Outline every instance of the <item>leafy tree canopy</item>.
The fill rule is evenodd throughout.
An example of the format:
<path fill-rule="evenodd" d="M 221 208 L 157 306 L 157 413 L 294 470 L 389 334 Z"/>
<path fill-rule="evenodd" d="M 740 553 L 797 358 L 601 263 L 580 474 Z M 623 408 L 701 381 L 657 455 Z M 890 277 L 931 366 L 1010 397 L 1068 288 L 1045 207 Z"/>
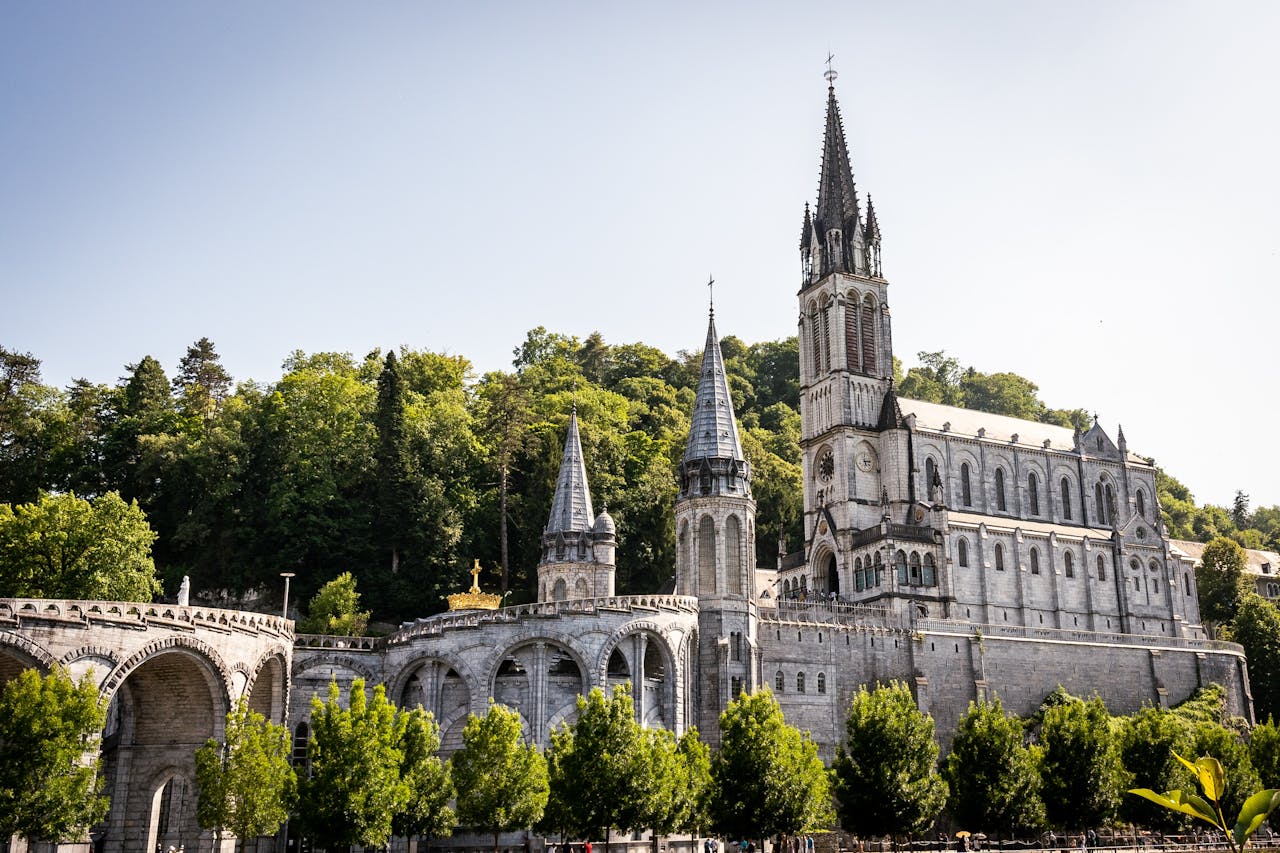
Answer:
<path fill-rule="evenodd" d="M 969 830 L 1000 834 L 1037 829 L 1044 823 L 1044 805 L 1041 795 L 1041 783 L 1034 755 L 1023 744 L 1023 724 L 1014 716 L 1006 715 L 998 697 L 992 702 L 972 703 L 960 721 L 954 736 L 951 752 L 946 759 L 944 773 L 951 790 L 950 810 L 959 825 Z"/>
<path fill-rule="evenodd" d="M 350 572 L 345 572 L 324 585 L 312 599 L 308 609 L 308 616 L 299 626 L 303 633 L 326 634 L 336 636 L 363 636 L 370 616 L 369 611 L 358 611 L 360 595 L 356 590 L 356 580 Z"/>
<path fill-rule="evenodd" d="M 464 729 L 462 748 L 451 757 L 453 778 L 457 791 L 458 819 L 462 824 L 492 833 L 496 853 L 500 832 L 530 828 L 541 819 L 548 800 L 549 788 L 546 761 L 536 748 L 523 742 L 519 714 L 503 705 L 491 704 L 485 717 L 470 716 Z"/>

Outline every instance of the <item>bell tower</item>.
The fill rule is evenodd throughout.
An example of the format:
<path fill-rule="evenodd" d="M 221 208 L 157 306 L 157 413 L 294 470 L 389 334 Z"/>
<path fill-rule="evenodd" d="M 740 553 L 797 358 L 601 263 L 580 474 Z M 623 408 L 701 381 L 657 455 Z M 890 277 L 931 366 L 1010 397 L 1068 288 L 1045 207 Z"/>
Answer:
<path fill-rule="evenodd" d="M 888 520 L 903 521 L 911 504 L 908 442 L 894 394 L 891 326 L 886 282 L 881 269 L 881 234 L 875 209 L 869 195 L 864 209 L 857 193 L 834 84 L 837 73 L 827 70 L 828 95 L 817 202 L 805 206 L 800 247 L 802 275 L 799 297 L 800 382 L 806 555 L 814 565 L 814 583 L 824 591 L 840 591 L 839 576 L 850 577 L 845 566 L 849 543 L 841 540 Z"/>

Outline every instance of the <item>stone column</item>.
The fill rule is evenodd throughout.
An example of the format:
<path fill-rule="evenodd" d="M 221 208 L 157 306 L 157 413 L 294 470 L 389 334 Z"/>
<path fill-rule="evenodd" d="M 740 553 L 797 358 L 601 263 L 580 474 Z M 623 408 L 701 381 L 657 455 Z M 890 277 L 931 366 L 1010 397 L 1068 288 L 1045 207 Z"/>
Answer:
<path fill-rule="evenodd" d="M 637 722 L 643 725 L 645 717 L 645 697 L 644 686 L 645 658 L 647 643 L 647 637 L 643 634 L 637 634 L 632 636 L 632 655 L 634 662 L 633 666 L 632 689 L 634 709 Z"/>
<path fill-rule="evenodd" d="M 545 727 L 545 700 L 547 675 L 546 650 L 546 642 L 537 642 L 534 647 L 534 660 L 529 672 L 530 688 L 530 710 L 529 719 L 532 738 L 538 746 L 546 746 Z"/>

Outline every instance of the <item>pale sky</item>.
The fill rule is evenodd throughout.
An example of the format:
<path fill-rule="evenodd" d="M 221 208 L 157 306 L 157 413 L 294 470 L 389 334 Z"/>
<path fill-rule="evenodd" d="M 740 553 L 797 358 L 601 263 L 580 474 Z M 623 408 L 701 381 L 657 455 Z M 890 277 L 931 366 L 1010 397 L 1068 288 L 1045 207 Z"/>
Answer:
<path fill-rule="evenodd" d="M 511 353 L 531 326 L 678 351 L 702 346 L 708 273 L 716 275 L 717 328 L 752 342 L 795 334 L 802 207 L 816 192 L 830 50 L 859 192 L 872 193 L 881 225 L 896 352 L 909 368 L 917 351 L 942 349 L 983 371 L 1014 370 L 1038 383 L 1049 406 L 1096 409 L 1108 431 L 1123 423 L 1131 450 L 1153 456 L 1204 501 L 1225 504 L 1242 488 L 1260 505 L 1280 504 L 1280 457 L 1267 449 L 1280 421 L 1276 374 L 1280 224 L 1280 5 L 1273 2 L 999 2 L 647 3 L 15 2 L 0 4 L 0 344 L 40 356 L 46 382 L 114 381 L 129 363 L 154 354 L 171 374 L 189 343 L 210 336 L 236 379 L 274 380 L 291 349 L 364 352 L 401 344 L 466 355 L 479 371 L 509 368 Z"/>

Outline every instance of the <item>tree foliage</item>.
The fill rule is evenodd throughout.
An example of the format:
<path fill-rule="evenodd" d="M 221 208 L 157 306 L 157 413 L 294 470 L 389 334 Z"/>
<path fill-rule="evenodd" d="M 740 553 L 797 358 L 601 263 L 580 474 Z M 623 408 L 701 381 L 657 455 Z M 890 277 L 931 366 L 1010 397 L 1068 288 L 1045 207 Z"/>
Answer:
<path fill-rule="evenodd" d="M 1186 770 L 1176 759 L 1176 754 L 1189 754 L 1191 747 L 1191 728 L 1183 718 L 1167 710 L 1149 707 L 1121 721 L 1118 734 L 1121 759 L 1124 767 L 1131 777 L 1130 784 L 1134 787 L 1163 791 L 1184 788 L 1191 782 Z M 1169 832 L 1183 830 L 1190 821 L 1185 815 L 1158 808 L 1147 800 L 1125 797 L 1121 799 L 1120 816 L 1124 820 L 1138 825 Z"/>
<path fill-rule="evenodd" d="M 948 787 L 937 771 L 938 751 L 932 718 L 920 712 L 908 687 L 898 681 L 869 691 L 864 686 L 853 696 L 846 721 L 846 739 L 838 748 L 833 768 L 839 816 L 843 827 L 860 835 L 918 835 L 929 828 L 947 800 Z"/>
<path fill-rule="evenodd" d="M 546 761 L 534 746 L 523 743 L 519 714 L 503 705 L 491 704 L 485 717 L 469 717 L 463 732 L 463 747 L 451 757 L 453 779 L 456 787 L 458 820 L 464 825 L 492 833 L 496 852 L 500 833 L 532 827 L 540 820 L 547 803 L 549 788 Z"/>
<path fill-rule="evenodd" d="M 1221 624 L 1230 622 L 1235 616 L 1244 595 L 1247 590 L 1244 577 L 1245 557 L 1242 547 L 1233 540 L 1219 536 L 1206 546 L 1196 570 L 1197 591 L 1202 619 L 1206 621 Z"/>
<path fill-rule="evenodd" d="M 1075 701 L 1056 705 L 1046 711 L 1040 735 L 1043 751 L 1041 760 L 1042 796 L 1051 825 L 1070 830 L 1080 830 L 1109 823 L 1114 816 L 1123 791 L 1128 783 L 1118 743 L 1112 731 L 1111 718 L 1100 698 L 1087 701 Z"/>
<path fill-rule="evenodd" d="M 42 496 L 38 502 L 13 506 L 0 503 L 0 594 L 17 597 L 98 599 L 148 602 L 160 590 L 150 549 L 155 536 L 137 502 L 126 504 L 116 492 L 110 492 L 90 502 L 71 494 Z"/>
<path fill-rule="evenodd" d="M 314 696 L 311 703 L 311 735 L 308 747 L 310 775 L 299 780 L 299 816 L 306 832 L 331 844 L 381 846 L 391 837 L 393 818 L 407 810 L 411 791 L 401 775 L 404 758 L 396 710 L 386 698 L 383 685 L 376 686 L 370 699 L 366 692 L 364 679 L 355 679 L 351 684 L 348 708 L 341 707 L 339 686 L 331 681 L 326 702 Z"/>
<path fill-rule="evenodd" d="M 786 723 L 781 709 L 772 693 L 766 688 L 751 694 L 743 694 L 729 704 L 720 717 L 721 747 L 712 760 L 712 825 L 719 833 L 736 838 L 766 837 L 795 834 L 828 826 L 834 818 L 829 774 L 817 755 L 817 747 L 807 734 Z"/>
<path fill-rule="evenodd" d="M 107 815 L 108 799 L 103 795 L 99 760 L 85 761 L 86 754 L 97 750 L 95 745 L 106 719 L 106 705 L 89 674 L 77 684 L 58 666 L 45 676 L 28 668 L 6 683 L 0 693 L 0 837 L 20 836 L 31 841 L 77 840 Z"/>
<path fill-rule="evenodd" d="M 324 585 L 312 599 L 308 608 L 308 616 L 299 626 L 303 633 L 326 634 L 336 636 L 363 636 L 371 614 L 367 611 L 358 611 L 360 595 L 356 590 L 355 577 L 349 572 L 345 572 Z"/>
<path fill-rule="evenodd" d="M 197 818 L 201 826 L 208 829 L 233 832 L 242 850 L 246 839 L 275 833 L 288 818 L 296 796 L 297 781 L 290 763 L 290 740 L 287 728 L 268 721 L 241 699 L 226 718 L 225 744 L 212 739 L 196 751 Z"/>
<path fill-rule="evenodd" d="M 1280 614 L 1275 605 L 1252 592 L 1246 592 L 1241 598 L 1235 615 L 1226 633 L 1226 638 L 1243 646 L 1245 652 L 1255 712 L 1260 720 L 1280 714 Z"/>
<path fill-rule="evenodd" d="M 1006 715 L 998 697 L 991 702 L 973 703 L 959 722 L 943 771 L 951 792 L 949 809 L 956 821 L 966 829 L 1002 834 L 1035 829 L 1044 823 L 1044 804 L 1040 794 L 1041 784 L 1034 755 L 1023 743 L 1023 726 L 1017 717 Z"/>
<path fill-rule="evenodd" d="M 402 810 L 392 817 L 393 834 L 402 837 L 424 836 L 430 839 L 450 836 L 456 823 L 456 814 L 448 804 L 455 794 L 449 764 L 439 757 L 440 737 L 439 728 L 431 714 L 419 707 L 400 712 L 399 729 L 402 756 L 401 777 L 408 788 L 408 798 Z"/>

